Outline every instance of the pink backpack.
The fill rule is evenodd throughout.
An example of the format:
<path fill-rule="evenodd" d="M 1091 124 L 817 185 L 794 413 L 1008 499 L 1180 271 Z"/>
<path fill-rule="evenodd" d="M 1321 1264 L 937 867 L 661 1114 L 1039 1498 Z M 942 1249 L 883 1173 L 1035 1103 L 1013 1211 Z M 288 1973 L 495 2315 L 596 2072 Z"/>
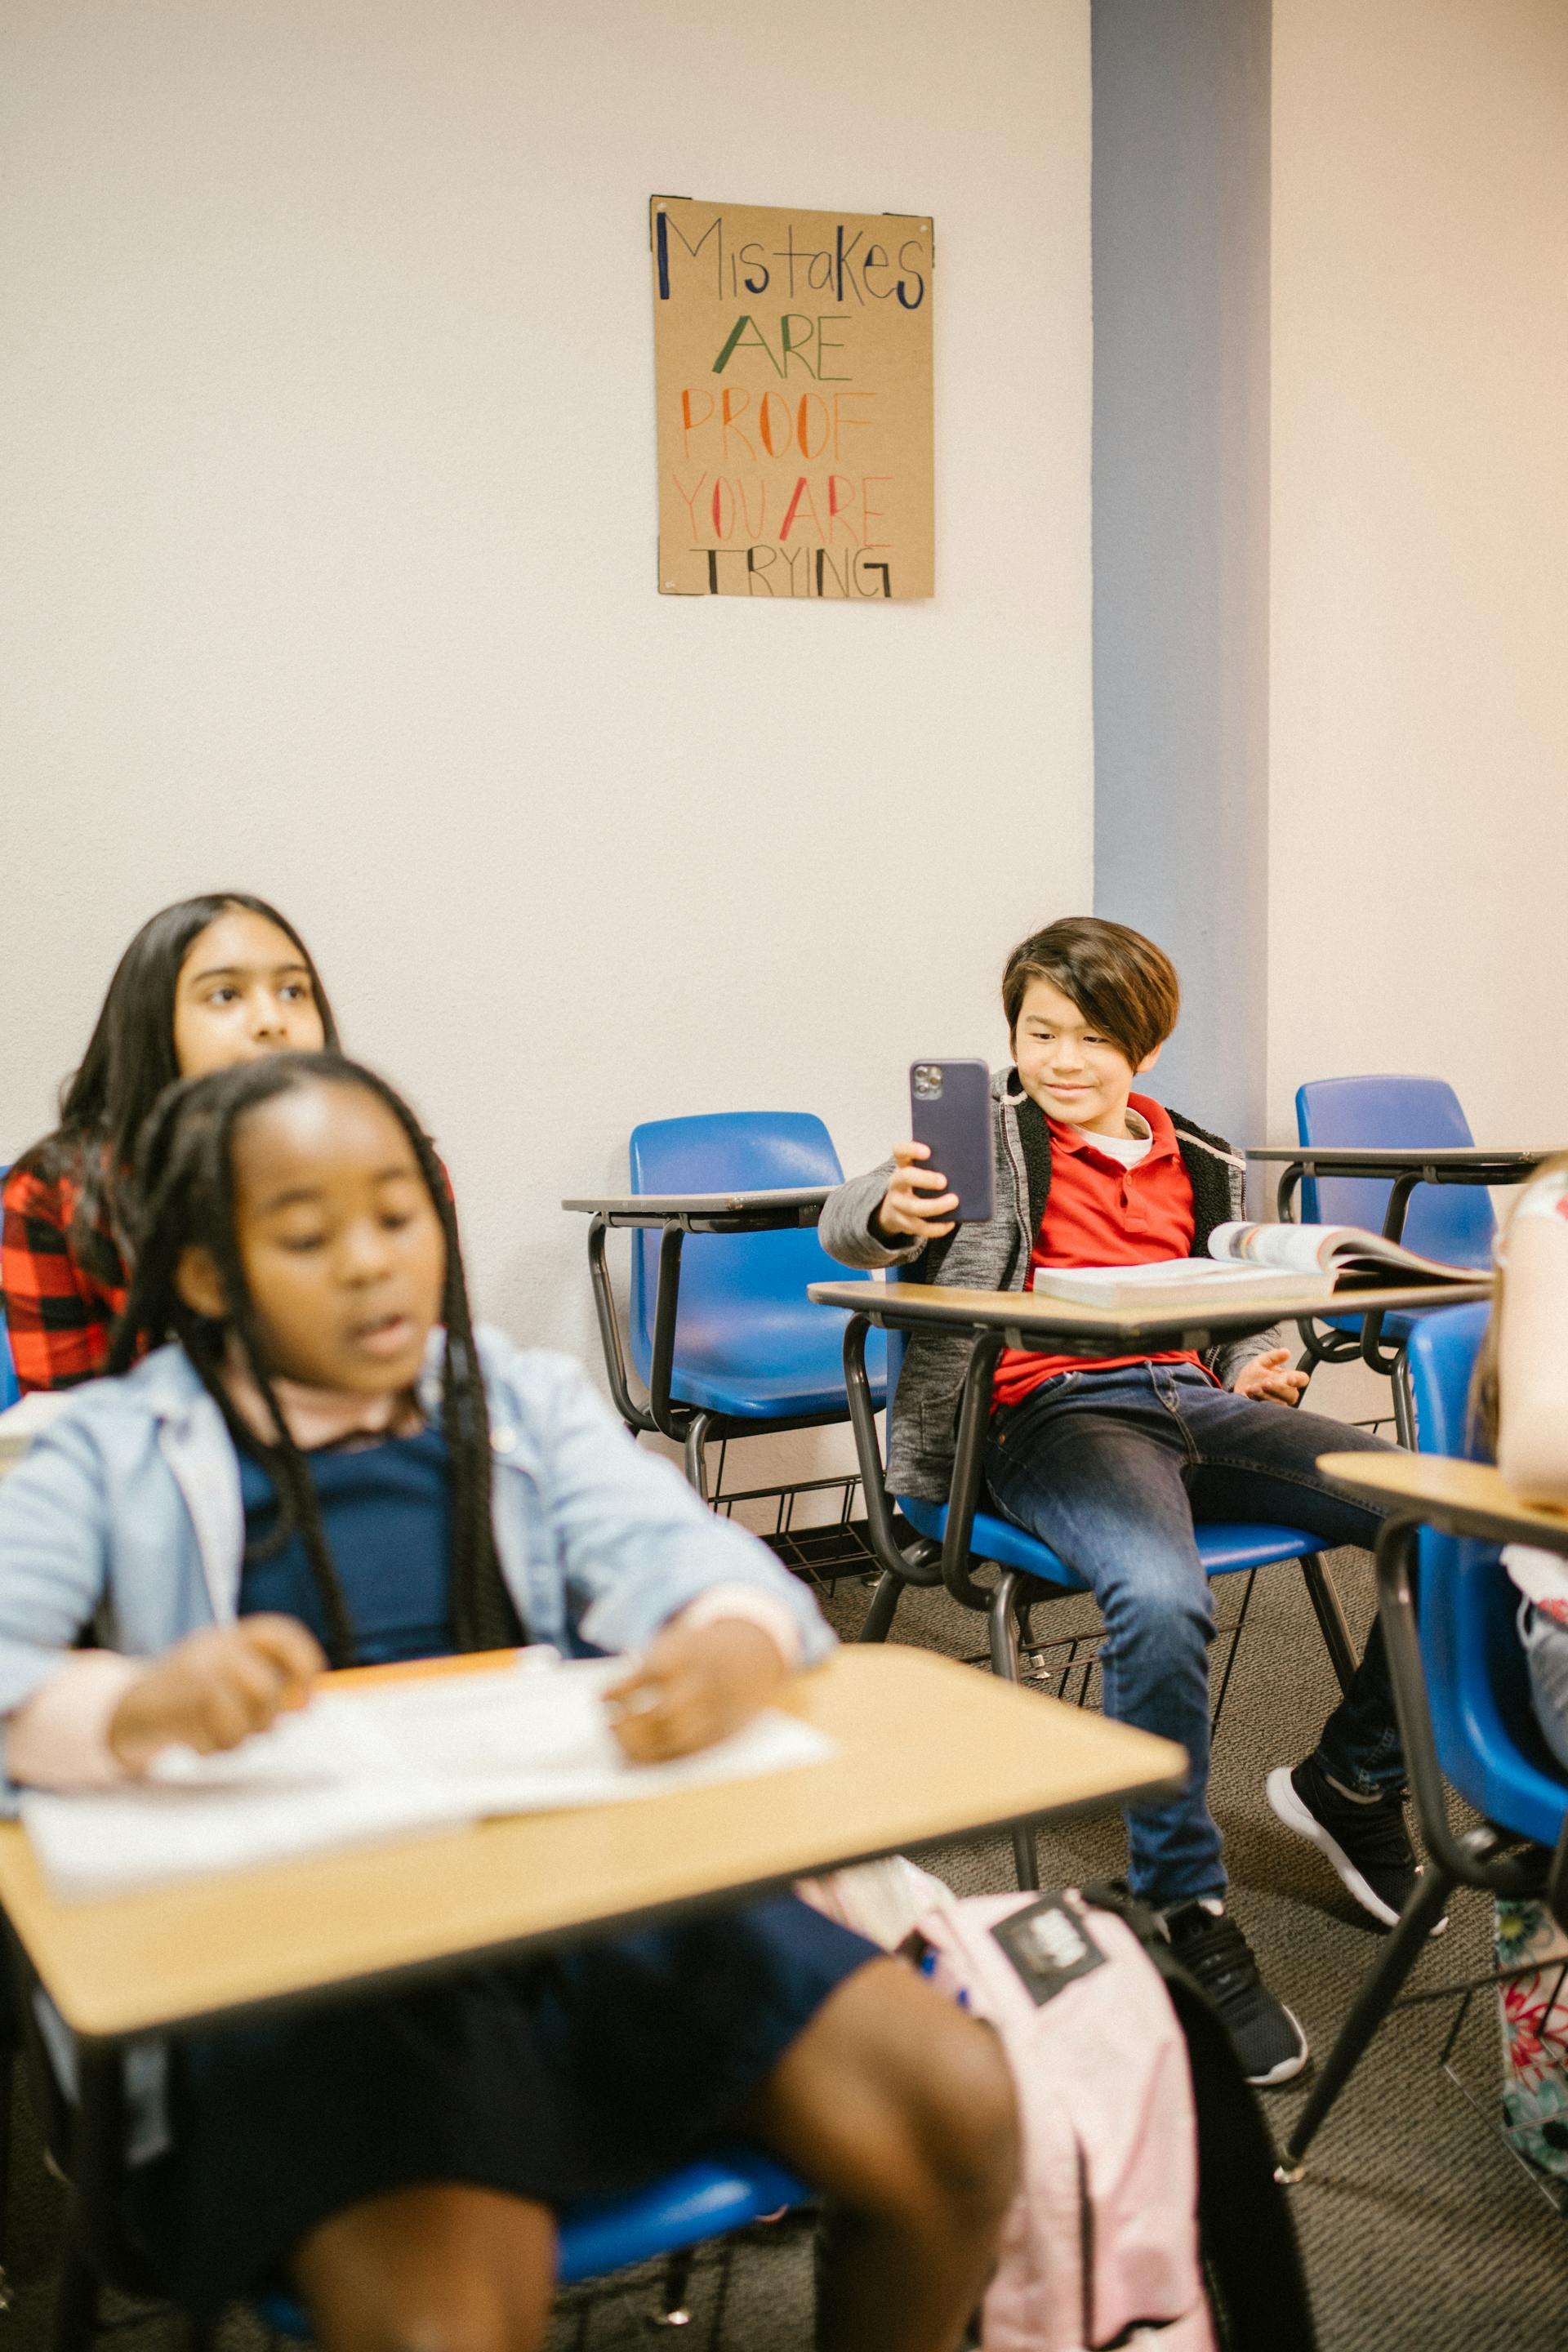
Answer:
<path fill-rule="evenodd" d="M 957 1899 L 944 1890 L 918 1920 L 918 1933 L 935 1958 L 934 1978 L 998 2031 L 1011 2061 L 1024 2123 L 1024 2175 L 984 2309 L 984 2352 L 1075 2352 L 1121 2342 L 1167 2352 L 1216 2352 L 1199 2252 L 1197 2136 L 1186 2042 L 1165 1990 L 1133 1930 L 1110 1912 L 1092 1911 L 1075 1892 Z"/>
<path fill-rule="evenodd" d="M 998 2031 L 1012 2067 L 1024 2128 L 1024 2175 L 984 2309 L 983 2352 L 1314 2352 L 1314 2332 L 1290 2217 L 1274 2175 L 1273 2144 L 1222 2025 L 1146 1912 L 1116 1886 L 962 1899 L 900 1856 L 796 1886 L 804 1898 L 892 1950 L 919 1955 L 934 1981 Z"/>

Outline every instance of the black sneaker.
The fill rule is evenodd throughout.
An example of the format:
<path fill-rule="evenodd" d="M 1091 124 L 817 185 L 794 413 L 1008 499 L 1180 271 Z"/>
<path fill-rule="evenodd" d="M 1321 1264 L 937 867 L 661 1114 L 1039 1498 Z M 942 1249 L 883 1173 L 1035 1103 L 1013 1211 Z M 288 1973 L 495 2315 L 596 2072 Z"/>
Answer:
<path fill-rule="evenodd" d="M 1249 2084 L 1273 2088 L 1300 2074 L 1309 2056 L 1307 2040 L 1296 2017 L 1265 1987 L 1245 1934 L 1226 1913 L 1212 1911 L 1197 1901 L 1164 1915 L 1166 1931 L 1176 1956 L 1199 1986 L 1223 2022 Z"/>
<path fill-rule="evenodd" d="M 1357 1903 L 1384 1927 L 1395 1927 L 1420 1875 L 1405 1824 L 1403 1800 L 1394 1794 L 1367 1802 L 1344 1796 L 1328 1779 L 1312 1756 L 1293 1769 L 1279 1767 L 1268 1775 L 1265 1789 L 1272 1811 L 1285 1826 L 1319 1847 Z M 1436 1936 L 1447 1927 L 1444 1917 L 1430 1931 Z"/>

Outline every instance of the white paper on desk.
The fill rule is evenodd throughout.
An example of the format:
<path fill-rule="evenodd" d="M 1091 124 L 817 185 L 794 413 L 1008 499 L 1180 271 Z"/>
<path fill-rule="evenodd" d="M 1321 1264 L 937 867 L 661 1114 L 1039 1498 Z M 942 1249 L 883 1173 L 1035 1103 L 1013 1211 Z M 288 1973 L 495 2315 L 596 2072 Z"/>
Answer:
<path fill-rule="evenodd" d="M 418 1678 L 353 1693 L 323 1693 L 307 1709 L 222 1756 L 205 1759 L 183 1748 L 164 1751 L 148 1781 L 110 1792 L 70 1795 L 34 1792 L 23 1796 L 21 1816 L 55 1893 L 65 1897 L 101 1895 L 510 1812 L 597 1805 L 792 1769 L 833 1754 L 833 1742 L 791 1716 L 769 1709 L 733 1737 L 694 1756 L 658 1765 L 631 1765 L 608 1729 L 600 1693 L 627 1670 L 622 1659 Z"/>

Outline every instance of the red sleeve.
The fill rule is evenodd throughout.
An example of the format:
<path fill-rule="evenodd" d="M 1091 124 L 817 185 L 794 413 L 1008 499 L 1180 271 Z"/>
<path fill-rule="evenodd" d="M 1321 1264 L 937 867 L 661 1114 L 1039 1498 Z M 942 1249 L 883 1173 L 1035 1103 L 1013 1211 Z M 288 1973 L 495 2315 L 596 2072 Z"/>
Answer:
<path fill-rule="evenodd" d="M 70 1247 L 69 1231 L 75 1194 L 68 1180 L 52 1182 L 16 1170 L 5 1180 L 0 1224 L 0 1289 L 17 1378 L 23 1391 L 67 1387 L 100 1375 L 106 1360 L 110 1327 L 124 1299 L 124 1289 L 106 1286 L 79 1265 Z"/>

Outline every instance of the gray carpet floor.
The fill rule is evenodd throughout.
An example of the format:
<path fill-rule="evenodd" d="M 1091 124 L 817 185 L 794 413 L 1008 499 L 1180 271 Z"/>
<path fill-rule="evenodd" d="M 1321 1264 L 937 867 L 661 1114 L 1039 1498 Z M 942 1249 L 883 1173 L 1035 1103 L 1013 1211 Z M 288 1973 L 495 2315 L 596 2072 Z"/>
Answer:
<path fill-rule="evenodd" d="M 1375 2043 L 1316 2143 L 1306 2181 L 1291 2192 L 1324 2352 L 1555 2352 L 1568 2341 L 1568 2230 L 1437 2063 L 1455 2006 L 1445 2001 L 1397 2014 Z M 1309 1750 L 1335 1689 L 1298 1571 L 1279 1566 L 1260 1573 L 1217 1735 L 1214 1804 L 1226 1836 L 1235 1907 L 1272 1982 L 1296 2011 L 1318 2052 L 1327 2047 L 1379 1942 L 1314 1853 L 1279 1830 L 1262 1797 L 1266 1770 Z M 706 2351 L 718 2318 L 728 2352 L 806 2352 L 811 2341 L 810 2243 L 803 2229 L 788 2226 L 749 2234 L 729 2257 L 705 2249 L 690 2282 L 691 2326 L 678 2335 L 649 2331 L 658 2273 L 646 2272 L 563 2300 L 549 2352 L 633 2352 L 664 2341 Z M 60 2219 L 59 2192 L 43 2172 L 24 2110 L 20 2117 L 7 2249 L 16 2299 L 0 2326 L 0 2352 L 42 2352 Z M 1120 1824 L 1076 1822 L 1039 1841 L 1043 1885 L 1115 1875 L 1123 1864 Z M 1415 1983 L 1434 1986 L 1487 1965 L 1490 1906 L 1461 1893 L 1447 1936 L 1433 1943 Z M 897 1636 L 963 1656 L 979 1649 L 980 1624 L 940 1595 L 914 1594 L 903 1604 Z M 1500 2058 L 1495 2006 L 1489 1994 L 1475 2002 L 1456 2061 L 1489 2114 L 1495 2111 Z M 1000 1841 L 941 1850 L 926 1859 L 961 1892 L 999 1889 L 1012 1885 L 1010 1852 Z M 169 2315 L 111 2302 L 104 2321 L 130 2352 L 161 2352 L 181 2340 Z M 1342 1553 L 1331 1563 L 1359 1638 L 1371 1616 L 1371 1578 L 1363 1556 Z M 843 1583 L 827 1606 L 842 1631 L 853 1631 L 867 1598 L 858 1583 Z M 1037 1635 L 1092 1624 L 1076 1602 L 1037 1615 Z M 260 2352 L 260 2330 L 237 2318 L 224 2328 L 224 2352 Z M 1302 2094 L 1269 2095 L 1267 2115 L 1282 2135 Z M 1221 1622 L 1235 1614 L 1240 1579 L 1217 1588 Z"/>

